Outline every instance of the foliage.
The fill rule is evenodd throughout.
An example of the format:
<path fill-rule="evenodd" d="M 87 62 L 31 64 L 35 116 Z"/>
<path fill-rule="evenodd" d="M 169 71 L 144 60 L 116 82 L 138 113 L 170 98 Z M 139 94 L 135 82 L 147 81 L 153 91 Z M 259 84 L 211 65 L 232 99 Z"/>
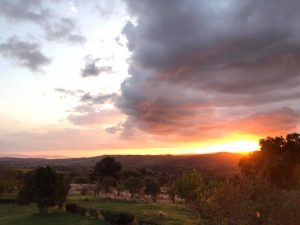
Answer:
<path fill-rule="evenodd" d="M 160 224 L 154 221 L 148 220 L 140 220 L 139 223 L 139 225 L 160 225 Z"/>
<path fill-rule="evenodd" d="M 131 177 L 127 179 L 124 184 L 126 189 L 128 190 L 131 195 L 132 199 L 136 193 L 137 195 L 141 190 L 143 186 L 143 182 L 141 178 L 135 177 Z"/>
<path fill-rule="evenodd" d="M 48 214 L 48 208 L 57 204 L 62 204 L 65 200 L 69 189 L 65 186 L 65 182 L 62 176 L 57 174 L 54 170 L 49 167 L 40 167 L 29 173 L 27 175 L 25 179 L 24 184 L 19 193 L 17 198 L 19 203 L 27 204 L 32 203 L 36 203 L 39 209 L 41 214 Z"/>
<path fill-rule="evenodd" d="M 57 205 L 58 205 L 60 209 L 62 209 L 65 201 L 67 200 L 67 196 L 69 192 L 70 188 L 70 184 L 69 181 L 66 180 L 62 174 L 58 174 L 57 177 L 58 186 L 56 191 Z"/>
<path fill-rule="evenodd" d="M 78 209 L 77 211 L 78 207 L 78 205 L 77 204 L 69 203 L 65 205 L 65 208 L 67 212 L 73 213 L 77 213 Z"/>
<path fill-rule="evenodd" d="M 78 206 L 77 209 L 77 213 L 80 215 L 85 216 L 87 214 L 88 210 L 87 208 L 82 206 Z"/>
<path fill-rule="evenodd" d="M 16 199 L 6 198 L 0 198 L 0 204 L 9 204 L 16 203 Z"/>
<path fill-rule="evenodd" d="M 4 192 L 12 192 L 17 185 L 18 180 L 17 179 L 17 173 L 15 170 L 3 167 L 0 166 L 0 195 Z"/>
<path fill-rule="evenodd" d="M 295 225 L 300 219 L 297 210 L 300 206 L 300 202 L 295 200 L 295 193 L 283 191 L 260 180 L 255 180 L 245 178 L 247 179 L 235 179 L 208 186 L 201 196 L 198 197 L 197 200 L 190 202 L 191 207 L 199 214 L 204 224 L 211 225 L 218 225 L 222 224 L 227 225 L 254 225 L 258 224 L 269 225 Z M 298 198 L 300 196 L 298 192 Z"/>
<path fill-rule="evenodd" d="M 204 184 L 203 178 L 200 174 L 196 172 L 191 172 L 193 173 L 189 173 L 185 174 L 179 178 L 177 180 L 174 184 L 173 190 L 179 197 L 184 199 L 187 201 L 191 200 L 196 198 L 202 190 L 203 182 Z"/>
<path fill-rule="evenodd" d="M 89 215 L 93 217 L 98 218 L 99 214 L 99 211 L 97 209 L 93 208 L 89 208 L 88 211 Z"/>
<path fill-rule="evenodd" d="M 116 182 L 114 178 L 112 177 L 105 177 L 103 178 L 101 183 L 105 191 L 105 192 L 109 192 L 111 187 L 116 186 Z"/>
<path fill-rule="evenodd" d="M 297 188 L 298 186 L 299 177 L 297 173 L 297 169 L 300 164 L 300 135 L 296 133 L 291 133 L 293 134 L 288 134 L 285 138 L 281 136 L 272 138 L 273 137 L 269 137 L 260 140 L 260 151 L 254 153 L 249 156 L 242 159 L 239 164 L 242 173 L 249 177 L 256 177 L 258 176 L 266 180 L 272 184 L 282 189 L 288 190 Z"/>
<path fill-rule="evenodd" d="M 119 174 L 122 169 L 122 167 L 121 163 L 116 161 L 115 158 L 111 157 L 107 156 L 109 157 L 105 157 L 98 162 L 96 164 L 94 170 L 94 176 L 99 179 L 101 179 L 104 177 L 110 177 L 117 178 Z"/>
<path fill-rule="evenodd" d="M 160 192 L 160 186 L 158 182 L 154 180 L 150 180 L 148 181 L 147 181 L 145 189 L 145 193 L 151 195 L 151 197 L 154 203 L 155 201 L 156 203 L 157 197 L 157 196 Z"/>
<path fill-rule="evenodd" d="M 136 220 L 135 216 L 129 213 L 125 212 L 120 212 L 108 210 L 102 210 L 100 211 L 105 221 L 109 222 L 110 224 L 117 225 L 129 225 L 133 224 Z"/>

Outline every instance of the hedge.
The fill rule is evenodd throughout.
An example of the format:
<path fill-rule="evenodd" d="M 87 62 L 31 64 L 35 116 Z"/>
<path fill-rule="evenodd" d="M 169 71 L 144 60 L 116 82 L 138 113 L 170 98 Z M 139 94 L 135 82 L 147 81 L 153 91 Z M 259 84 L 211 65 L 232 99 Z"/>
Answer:
<path fill-rule="evenodd" d="M 133 215 L 129 213 L 125 212 L 120 212 L 108 210 L 102 210 L 100 211 L 105 221 L 109 222 L 110 224 L 117 225 L 131 225 L 135 223 L 136 221 L 136 217 Z"/>

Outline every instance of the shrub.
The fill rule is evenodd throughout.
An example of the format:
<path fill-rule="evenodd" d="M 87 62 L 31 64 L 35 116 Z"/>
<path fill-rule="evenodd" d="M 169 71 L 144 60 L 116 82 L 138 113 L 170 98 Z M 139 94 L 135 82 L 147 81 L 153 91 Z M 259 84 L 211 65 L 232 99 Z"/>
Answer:
<path fill-rule="evenodd" d="M 69 203 L 65 205 L 65 208 L 67 212 L 73 213 L 77 213 L 78 209 L 78 205 L 76 204 Z"/>
<path fill-rule="evenodd" d="M 93 208 L 89 208 L 88 211 L 89 215 L 96 218 L 99 216 L 99 211 L 97 209 Z"/>
<path fill-rule="evenodd" d="M 16 199 L 7 199 L 1 198 L 0 200 L 0 204 L 11 204 L 16 203 Z"/>
<path fill-rule="evenodd" d="M 88 211 L 86 207 L 80 206 L 78 206 L 77 209 L 77 213 L 83 216 L 85 216 L 87 212 Z"/>
<path fill-rule="evenodd" d="M 118 212 L 107 210 L 102 210 L 100 211 L 105 221 L 109 222 L 110 224 L 117 225 L 133 225 L 136 220 L 135 216 L 129 213 L 125 212 Z"/>
<path fill-rule="evenodd" d="M 161 225 L 159 223 L 149 220 L 140 220 L 139 223 L 139 225 Z"/>

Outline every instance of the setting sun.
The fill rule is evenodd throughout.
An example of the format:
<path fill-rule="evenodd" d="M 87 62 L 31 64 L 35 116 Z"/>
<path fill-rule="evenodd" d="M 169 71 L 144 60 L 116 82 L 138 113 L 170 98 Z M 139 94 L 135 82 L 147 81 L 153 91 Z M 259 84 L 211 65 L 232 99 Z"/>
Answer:
<path fill-rule="evenodd" d="M 258 150 L 259 148 L 258 142 L 254 141 L 247 141 L 239 140 L 241 141 L 237 141 L 219 144 L 214 145 L 204 148 L 199 149 L 198 152 L 199 153 L 207 153 L 222 152 L 222 151 L 226 152 L 243 153 L 247 153 Z"/>

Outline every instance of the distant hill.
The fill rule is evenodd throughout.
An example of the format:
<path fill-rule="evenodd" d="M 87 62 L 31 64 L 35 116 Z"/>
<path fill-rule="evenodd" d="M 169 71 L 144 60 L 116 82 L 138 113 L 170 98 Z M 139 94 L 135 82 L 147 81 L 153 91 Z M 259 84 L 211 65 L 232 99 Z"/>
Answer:
<path fill-rule="evenodd" d="M 240 154 L 236 153 L 219 152 L 221 153 L 203 154 L 181 155 L 111 155 L 122 163 L 123 167 L 128 169 L 133 168 L 140 169 L 142 168 L 150 170 L 187 170 L 196 169 L 213 171 L 225 173 L 238 172 L 238 162 L 244 156 Z M 57 167 L 93 167 L 95 163 L 105 156 L 96 156 L 98 157 L 80 158 L 52 159 L 34 158 L 25 158 L 3 157 L 0 158 L 0 165 L 4 166 L 28 168 L 47 165 Z"/>

